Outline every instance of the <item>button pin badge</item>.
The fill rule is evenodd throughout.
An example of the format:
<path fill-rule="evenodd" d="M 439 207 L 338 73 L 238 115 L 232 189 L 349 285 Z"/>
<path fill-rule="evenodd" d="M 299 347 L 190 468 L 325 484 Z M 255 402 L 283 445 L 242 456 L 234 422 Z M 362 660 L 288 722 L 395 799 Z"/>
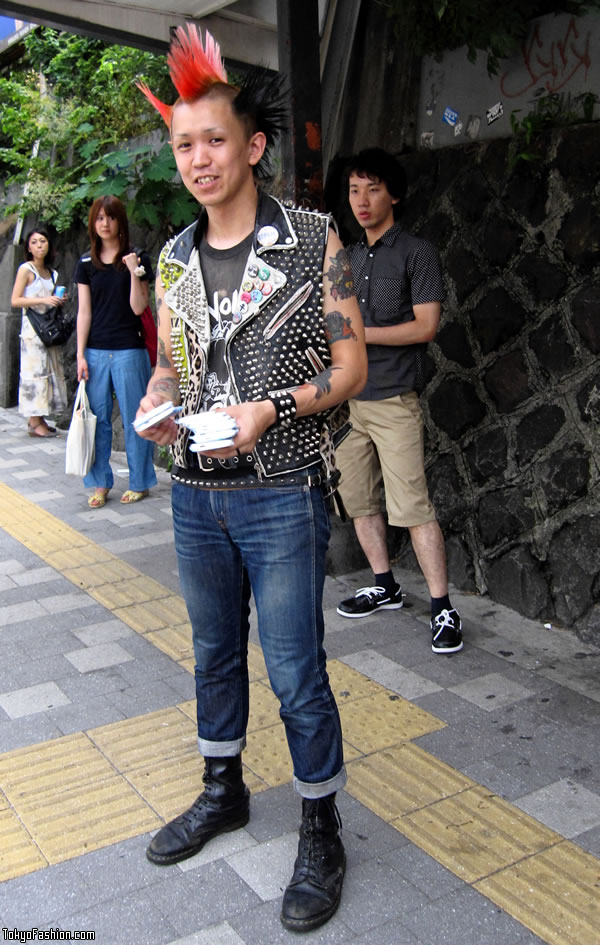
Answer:
<path fill-rule="evenodd" d="M 278 231 L 274 226 L 266 225 L 261 227 L 257 235 L 257 240 L 260 245 L 266 247 L 275 245 L 280 237 Z"/>

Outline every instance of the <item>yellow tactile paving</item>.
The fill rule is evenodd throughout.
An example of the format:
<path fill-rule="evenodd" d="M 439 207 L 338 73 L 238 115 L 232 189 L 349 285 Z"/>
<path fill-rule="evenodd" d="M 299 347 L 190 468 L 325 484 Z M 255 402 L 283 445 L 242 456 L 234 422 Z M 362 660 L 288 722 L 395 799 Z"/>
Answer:
<path fill-rule="evenodd" d="M 327 662 L 327 669 L 330 681 L 330 685 L 339 706 L 368 695 L 374 695 L 381 692 L 382 686 L 338 660 L 332 660 Z"/>
<path fill-rule="evenodd" d="M 111 582 L 120 582 L 126 579 L 136 578 L 140 573 L 134 568 L 117 558 L 93 564 L 86 564 L 76 567 L 68 567 L 62 570 L 63 576 L 76 585 L 84 589 L 105 585 Z"/>
<path fill-rule="evenodd" d="M 191 626 L 189 622 L 176 626 L 170 626 L 154 631 L 145 634 L 146 639 L 173 659 L 178 662 L 185 660 L 193 659 L 193 647 Z"/>
<path fill-rule="evenodd" d="M 93 543 L 90 543 L 77 547 L 70 546 L 63 549 L 46 555 L 45 560 L 52 567 L 65 574 L 71 569 L 75 567 L 80 567 L 105 562 L 121 561 L 101 546 Z"/>
<path fill-rule="evenodd" d="M 55 787 L 14 805 L 17 813 L 50 863 L 57 863 L 160 827 L 162 822 L 151 808 L 124 778 L 113 772 L 110 776 L 93 784 L 82 784 L 65 791 L 58 782 Z"/>
<path fill-rule="evenodd" d="M 267 678 L 267 671 L 261 647 L 253 643 L 249 643 L 248 648 L 248 667 L 249 679 L 252 681 Z"/>
<path fill-rule="evenodd" d="M 446 724 L 335 659 L 328 668 L 342 717 L 349 792 L 420 847 L 551 945 L 600 945 L 600 861 L 410 742 Z M 195 702 L 191 700 L 170 709 L 0 755 L 0 882 L 153 829 L 185 808 L 201 790 L 202 765 L 196 747 Z M 181 599 L 0 482 L 0 514 L 5 530 L 130 626 L 193 674 L 194 662 L 188 614 Z M 260 647 L 250 643 L 251 720 L 244 760 L 245 780 L 253 793 L 290 781 L 293 775 L 285 736 Z"/>
<path fill-rule="evenodd" d="M 346 704 L 340 706 L 340 714 L 345 740 L 365 754 L 380 750 L 408 740 L 413 739 L 445 727 L 445 723 L 414 704 L 378 686 L 379 692 L 373 695 L 350 701 Z"/>
<path fill-rule="evenodd" d="M 348 792 L 388 822 L 440 800 L 457 794 L 475 785 L 474 781 L 410 743 L 406 743 L 397 747 L 381 751 L 348 764 Z"/>
<path fill-rule="evenodd" d="M 191 749 L 196 750 L 196 728 L 191 719 L 177 708 L 173 707 L 89 730 L 88 735 L 91 740 L 118 771 L 125 772 L 156 762 L 167 764 L 187 754 Z"/>
<path fill-rule="evenodd" d="M 250 700 L 248 733 L 276 725 L 280 722 L 279 709 L 279 702 L 267 683 L 257 681 L 250 683 Z"/>
<path fill-rule="evenodd" d="M 176 595 L 170 595 L 162 598 L 128 606 L 115 606 L 113 601 L 105 605 L 108 609 L 112 610 L 114 616 L 121 620 L 137 632 L 144 634 L 170 626 L 184 623 L 187 617 L 187 611 L 183 599 Z"/>
<path fill-rule="evenodd" d="M 11 810 L 1 810 L 0 815 L 0 882 L 32 872 L 49 864 L 15 813 Z"/>
<path fill-rule="evenodd" d="M 133 604 L 138 604 L 157 600 L 168 596 L 172 593 L 165 587 L 152 579 L 132 569 L 136 576 L 128 580 L 120 580 L 97 587 L 89 588 L 88 593 L 99 603 L 108 609 L 113 610 Z"/>
<path fill-rule="evenodd" d="M 600 941 L 600 861 L 569 841 L 564 841 L 544 851 L 475 884 L 475 888 L 525 925 L 550 945 L 597 945 Z"/>
<path fill-rule="evenodd" d="M 59 862 L 152 829 L 161 823 L 152 809 L 114 768 L 85 734 L 81 733 L 0 755 L 0 785 L 14 812 L 29 833 L 39 851 L 49 863 Z"/>
<path fill-rule="evenodd" d="M 244 764 L 252 771 L 267 785 L 271 787 L 290 782 L 293 776 L 292 765 L 288 749 L 283 725 L 279 724 L 265 729 L 248 733 L 247 744 L 244 754 Z"/>
<path fill-rule="evenodd" d="M 555 844 L 564 838 L 481 786 L 476 786 L 450 798 L 445 799 L 393 821 L 392 825 L 454 873 L 469 883 L 473 883 L 529 856 Z"/>

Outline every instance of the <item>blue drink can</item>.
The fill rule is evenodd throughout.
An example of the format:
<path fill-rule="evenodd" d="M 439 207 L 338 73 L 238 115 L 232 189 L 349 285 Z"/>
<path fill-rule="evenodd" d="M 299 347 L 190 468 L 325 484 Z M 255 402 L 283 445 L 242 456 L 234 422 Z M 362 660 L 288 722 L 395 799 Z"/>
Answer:
<path fill-rule="evenodd" d="M 62 285 L 57 285 L 55 288 L 55 296 L 62 299 L 64 296 L 66 291 L 66 287 Z"/>

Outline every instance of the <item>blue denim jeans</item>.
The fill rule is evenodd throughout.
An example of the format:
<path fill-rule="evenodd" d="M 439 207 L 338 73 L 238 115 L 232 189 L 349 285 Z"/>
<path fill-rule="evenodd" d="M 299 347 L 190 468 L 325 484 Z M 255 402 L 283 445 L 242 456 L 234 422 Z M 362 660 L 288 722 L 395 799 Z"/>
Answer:
<path fill-rule="evenodd" d="M 280 702 L 280 711 L 293 763 L 295 788 L 305 797 L 324 797 L 345 784 L 340 720 L 326 670 L 322 600 L 329 529 L 328 513 L 320 489 L 303 485 L 251 489 L 211 491 L 174 483 L 172 497 L 175 543 L 181 585 L 193 628 L 199 749 L 207 757 L 239 755 L 245 745 L 249 701 L 247 655 L 249 623 L 249 584 L 255 599 L 260 639 L 271 685 Z"/>
<path fill-rule="evenodd" d="M 110 350 L 87 348 L 85 354 L 89 370 L 89 379 L 86 383 L 86 390 L 92 411 L 97 417 L 94 463 L 83 481 L 85 487 L 112 488 L 114 481 L 110 460 L 112 445 L 112 434 L 113 388 L 116 394 L 122 418 L 129 474 L 129 488 L 135 491 L 144 491 L 157 483 L 153 462 L 153 443 L 138 436 L 132 425 L 140 400 L 144 396 L 151 371 L 149 357 L 145 348 L 136 349 Z"/>

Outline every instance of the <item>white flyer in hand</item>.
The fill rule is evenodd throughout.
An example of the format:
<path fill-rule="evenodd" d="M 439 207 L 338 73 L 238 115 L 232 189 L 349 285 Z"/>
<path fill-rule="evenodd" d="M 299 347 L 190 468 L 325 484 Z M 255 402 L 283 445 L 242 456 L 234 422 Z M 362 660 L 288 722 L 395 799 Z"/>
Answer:
<path fill-rule="evenodd" d="M 158 424 L 168 417 L 181 411 L 182 407 L 173 405 L 172 401 L 167 401 L 152 409 L 132 422 L 136 432 L 140 432 Z"/>
<path fill-rule="evenodd" d="M 234 438 L 239 430 L 237 423 L 227 412 L 208 411 L 197 414 L 193 414 L 180 418 L 175 421 L 191 430 L 191 442 L 189 447 L 192 452 L 202 452 L 232 446 Z"/>

